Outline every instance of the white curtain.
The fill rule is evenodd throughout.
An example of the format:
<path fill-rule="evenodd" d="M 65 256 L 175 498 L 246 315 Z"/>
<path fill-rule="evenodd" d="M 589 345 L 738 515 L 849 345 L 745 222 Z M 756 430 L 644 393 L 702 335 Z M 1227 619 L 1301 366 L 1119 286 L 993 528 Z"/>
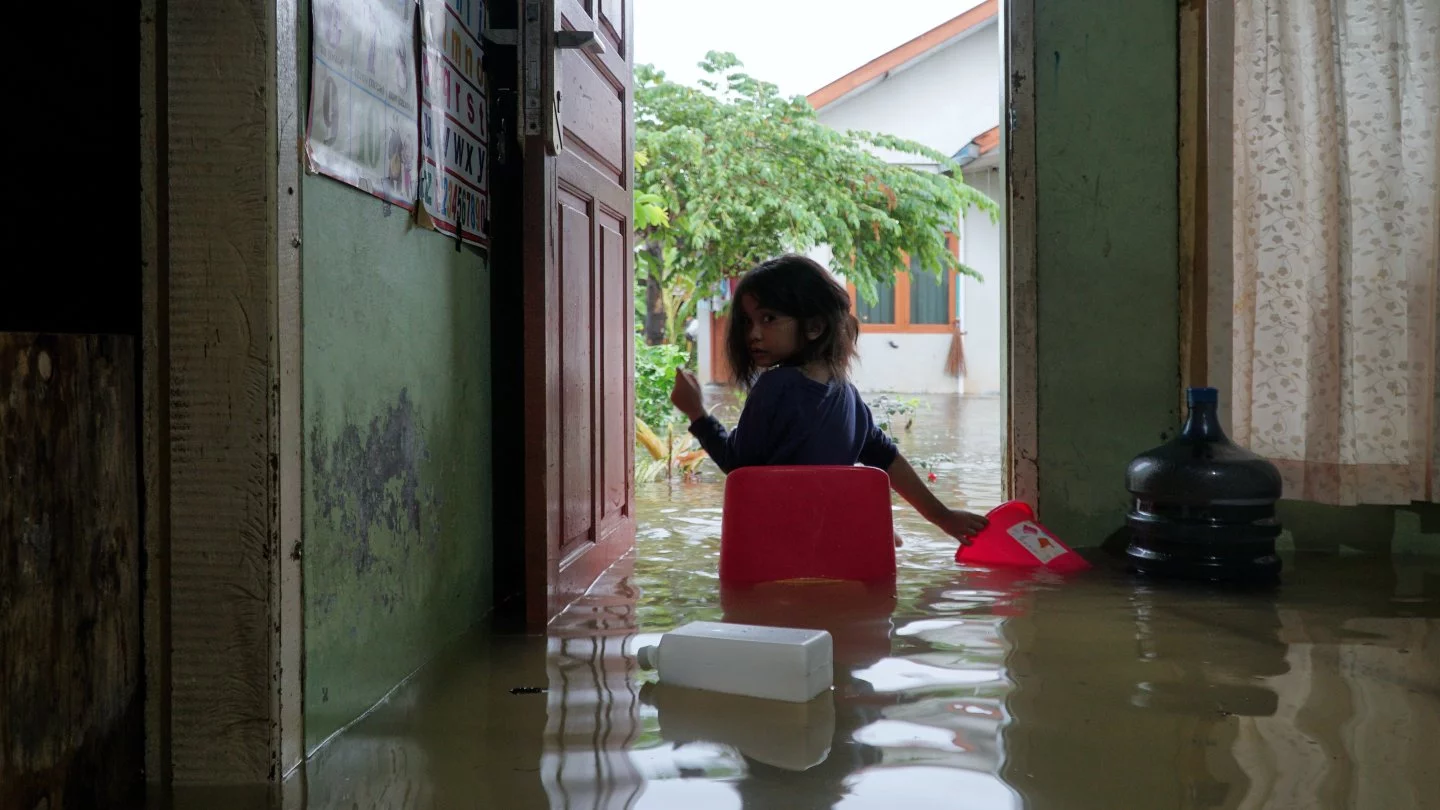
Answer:
<path fill-rule="evenodd" d="M 1232 433 L 1235 440 L 1277 463 L 1285 479 L 1286 497 L 1337 504 L 1439 501 L 1440 431 L 1440 355 L 1437 268 L 1440 249 L 1440 0 L 1237 0 L 1235 22 L 1234 105 Z"/>

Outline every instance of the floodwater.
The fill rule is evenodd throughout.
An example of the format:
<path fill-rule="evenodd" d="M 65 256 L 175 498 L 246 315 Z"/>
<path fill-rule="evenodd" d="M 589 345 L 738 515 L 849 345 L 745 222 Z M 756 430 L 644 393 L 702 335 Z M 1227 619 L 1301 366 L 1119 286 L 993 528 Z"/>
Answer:
<path fill-rule="evenodd" d="M 1068 580 L 1042 574 L 956 567 L 952 544 L 901 510 L 900 578 L 894 590 L 839 584 L 780 585 L 743 592 L 721 592 L 715 573 L 722 485 L 720 481 L 647 485 L 641 493 L 638 548 L 539 638 L 475 635 L 451 659 L 430 668 L 320 752 L 286 787 L 291 804 L 321 808 L 494 808 L 506 810 L 752 810 L 977 808 L 1138 809 L 1199 808 L 1440 808 L 1440 756 L 1431 748 L 1440 729 L 1440 563 L 1434 560 L 1287 556 L 1283 586 L 1267 593 L 1140 581 L 1098 554 L 1097 568 Z M 685 621 L 719 620 L 827 629 L 835 639 L 836 688 L 810 704 L 790 705 L 668 688 L 636 665 L 635 651 Z M 937 488 L 954 505 L 984 510 L 999 501 L 1000 412 L 997 400 L 935 400 L 901 442 L 908 457 L 931 464 Z"/>

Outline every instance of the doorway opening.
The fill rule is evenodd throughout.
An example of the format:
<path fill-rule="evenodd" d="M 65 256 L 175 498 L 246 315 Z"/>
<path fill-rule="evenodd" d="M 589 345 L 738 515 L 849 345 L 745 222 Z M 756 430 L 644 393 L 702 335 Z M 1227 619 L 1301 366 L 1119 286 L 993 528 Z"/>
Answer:
<path fill-rule="evenodd" d="M 1006 52 L 1001 2 L 984 0 L 878 31 L 841 18 L 828 23 L 839 54 L 821 66 L 796 67 L 772 55 L 766 32 L 719 29 L 698 53 L 730 44 L 742 55 L 759 54 L 754 66 L 725 54 L 686 64 L 695 47 L 679 46 L 673 33 L 694 23 L 684 9 L 640 4 L 637 17 L 636 352 L 636 509 L 642 554 L 674 560 L 685 546 L 719 538 L 725 476 L 707 458 L 667 399 L 674 369 L 683 364 L 695 373 L 717 418 L 733 427 L 744 401 L 725 356 L 725 339 L 737 276 L 772 252 L 802 252 L 829 268 L 848 289 L 860 330 L 852 380 L 880 424 L 948 506 L 984 513 L 1016 488 L 1007 480 L 1009 343 L 1006 200 L 1008 193 L 1002 114 Z M 820 178 L 856 144 L 885 168 L 857 180 L 858 196 L 870 182 L 889 194 L 890 227 L 902 232 L 892 265 L 879 273 L 856 267 L 858 250 L 823 240 L 839 229 L 824 221 L 829 188 L 803 188 L 783 176 L 774 186 L 792 192 L 787 205 L 771 206 L 763 179 L 753 191 L 744 176 L 720 177 L 730 196 L 750 199 L 754 215 L 687 197 L 706 190 L 693 168 L 735 162 L 756 175 L 770 170 L 743 142 L 713 147 L 714 154 L 681 153 L 671 141 L 687 126 L 703 131 L 711 145 L 730 129 L 725 116 L 745 123 L 739 130 L 769 150 L 768 133 L 817 145 L 811 174 Z M 954 179 L 958 204 L 923 233 L 906 211 L 922 195 Z M 896 526 L 908 543 L 953 543 L 908 509 L 899 510 Z M 698 231 L 716 262 L 692 261 L 674 251 L 693 250 Z M 795 111 L 804 119 L 790 131 L 773 121 Z M 671 170 L 662 163 L 677 156 L 693 163 Z M 807 225 L 791 229 L 782 221 L 787 213 Z M 712 216 L 708 232 L 696 227 L 699 216 Z"/>

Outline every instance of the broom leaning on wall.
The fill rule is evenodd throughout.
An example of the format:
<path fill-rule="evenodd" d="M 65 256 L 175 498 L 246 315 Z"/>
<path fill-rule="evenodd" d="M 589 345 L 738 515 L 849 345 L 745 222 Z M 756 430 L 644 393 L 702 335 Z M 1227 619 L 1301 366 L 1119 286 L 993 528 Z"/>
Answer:
<path fill-rule="evenodd" d="M 956 322 L 953 329 L 952 339 L 946 361 L 945 370 L 947 375 L 958 378 L 964 376 L 966 369 L 964 345 L 963 339 L 965 332 L 961 330 L 960 324 Z"/>

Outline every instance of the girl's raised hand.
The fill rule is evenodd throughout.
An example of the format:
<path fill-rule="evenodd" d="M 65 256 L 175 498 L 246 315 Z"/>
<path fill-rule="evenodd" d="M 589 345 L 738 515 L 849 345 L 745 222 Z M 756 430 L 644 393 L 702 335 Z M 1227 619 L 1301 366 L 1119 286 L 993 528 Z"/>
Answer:
<path fill-rule="evenodd" d="M 673 404 L 693 422 L 703 417 L 707 414 L 704 404 L 701 386 L 695 376 L 683 368 L 677 368 L 675 378 L 670 398 Z"/>

